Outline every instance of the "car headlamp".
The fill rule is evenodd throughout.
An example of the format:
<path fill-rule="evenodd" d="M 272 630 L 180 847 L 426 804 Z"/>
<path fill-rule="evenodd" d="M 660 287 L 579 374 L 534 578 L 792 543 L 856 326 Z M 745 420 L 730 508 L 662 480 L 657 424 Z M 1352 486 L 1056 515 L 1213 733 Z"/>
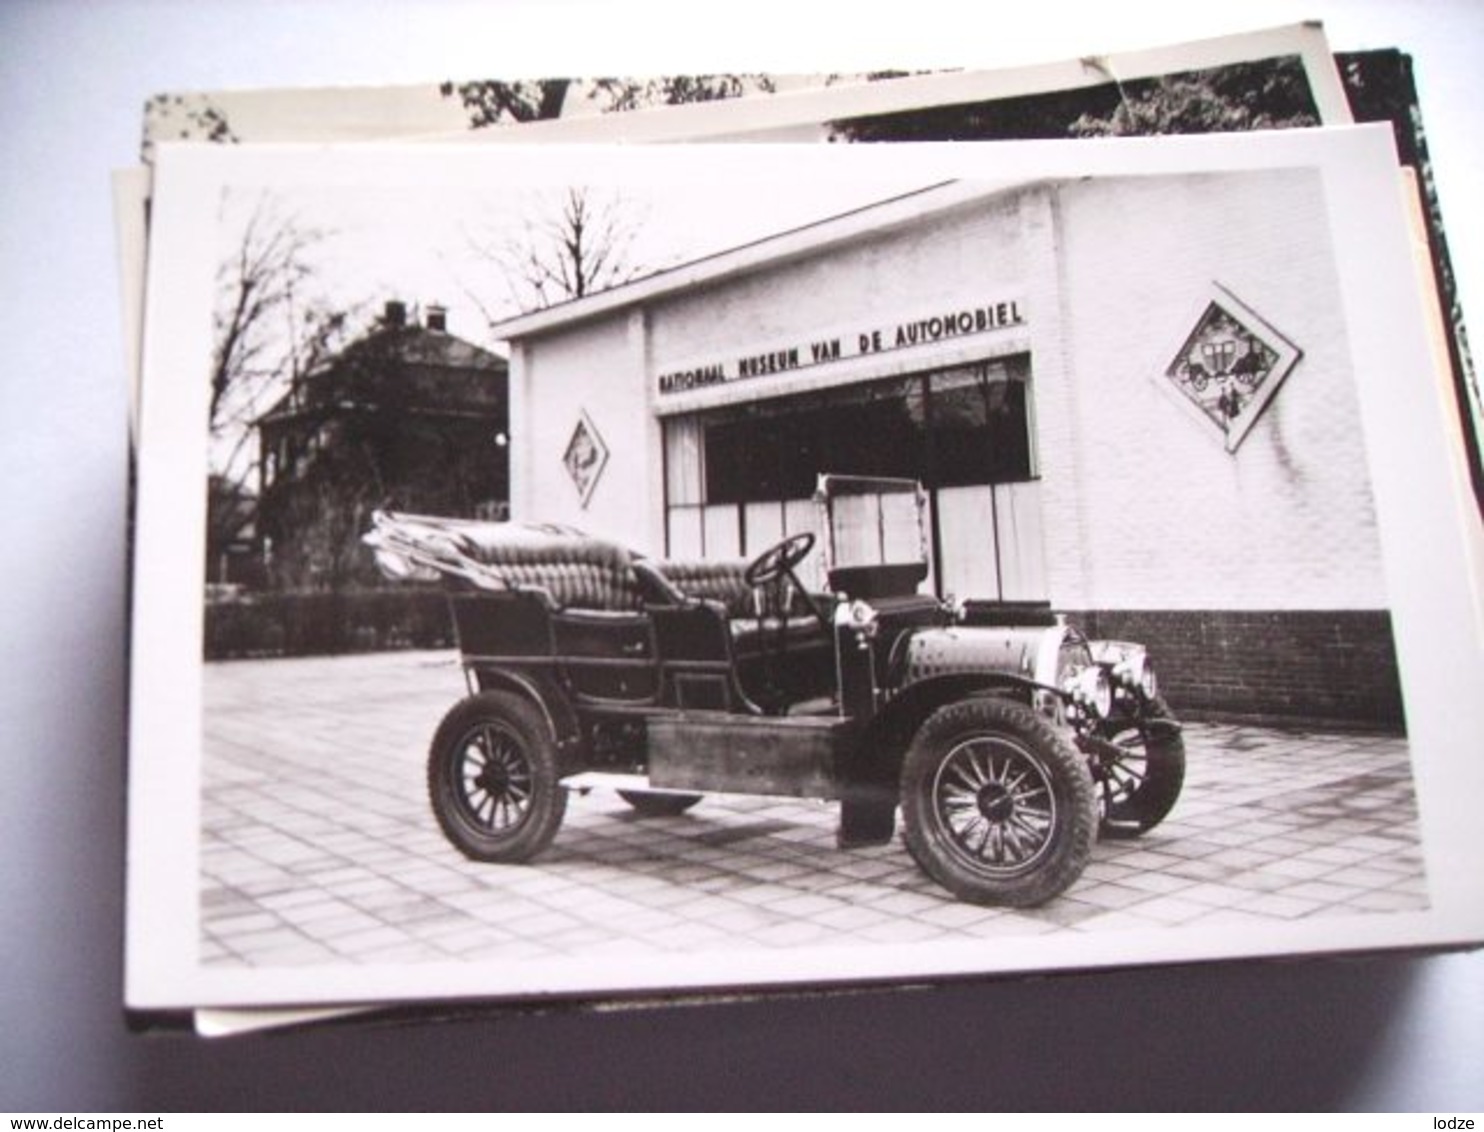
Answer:
<path fill-rule="evenodd" d="M 1157 679 L 1152 664 L 1146 655 L 1141 652 L 1124 654 L 1111 667 L 1112 678 L 1121 689 L 1126 689 L 1130 692 L 1136 691 L 1146 698 L 1152 698 L 1157 694 L 1158 686 Z"/>
<path fill-rule="evenodd" d="M 1112 713 L 1113 689 L 1107 671 L 1100 665 L 1092 665 L 1078 671 L 1068 682 L 1066 689 L 1074 702 L 1086 713 L 1095 718 L 1106 718 Z"/>
<path fill-rule="evenodd" d="M 1105 671 L 1099 665 L 1090 669 L 1092 687 L 1088 697 L 1090 706 L 1097 718 L 1106 718 L 1111 714 L 1113 698 L 1112 686 Z"/>
<path fill-rule="evenodd" d="M 1139 679 L 1138 684 L 1140 690 L 1146 698 L 1153 699 L 1158 693 L 1158 682 L 1153 665 L 1146 655 L 1143 659 L 1138 672 Z"/>
<path fill-rule="evenodd" d="M 865 636 L 874 634 L 879 615 L 876 609 L 865 601 L 857 599 L 849 602 L 841 602 L 836 609 L 834 622 L 837 627 L 842 626 L 850 628 Z"/>

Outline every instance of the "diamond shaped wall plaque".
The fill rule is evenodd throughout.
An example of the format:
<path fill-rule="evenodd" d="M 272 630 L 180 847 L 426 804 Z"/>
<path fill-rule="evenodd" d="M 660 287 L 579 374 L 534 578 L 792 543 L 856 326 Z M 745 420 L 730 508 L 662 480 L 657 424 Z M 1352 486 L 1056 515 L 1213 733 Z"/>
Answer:
<path fill-rule="evenodd" d="M 1212 292 L 1181 347 L 1164 372 L 1165 381 L 1198 415 L 1221 434 L 1228 453 L 1236 450 L 1303 353 L 1250 308 L 1218 284 L 1213 284 Z"/>
<path fill-rule="evenodd" d="M 563 463 L 578 492 L 581 504 L 585 509 L 606 465 L 609 453 L 606 444 L 585 411 L 580 411 L 580 415 L 564 453 Z"/>

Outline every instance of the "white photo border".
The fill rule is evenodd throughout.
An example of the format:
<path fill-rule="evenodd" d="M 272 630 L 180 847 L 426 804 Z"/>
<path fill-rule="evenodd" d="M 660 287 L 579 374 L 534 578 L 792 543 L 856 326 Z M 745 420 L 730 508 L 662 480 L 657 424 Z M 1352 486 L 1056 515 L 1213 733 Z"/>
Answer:
<path fill-rule="evenodd" d="M 897 147 L 709 146 L 702 152 L 680 148 L 556 146 L 492 150 L 464 147 L 161 147 L 149 268 L 134 585 L 132 670 L 126 932 L 126 1002 L 137 1009 L 600 995 L 853 983 L 1248 957 L 1467 945 L 1484 938 L 1474 800 L 1484 793 L 1484 707 L 1479 642 L 1469 616 L 1475 597 L 1465 558 L 1442 407 L 1396 375 L 1430 371 L 1431 364 L 1388 127 L 1101 141 L 920 145 L 913 154 L 925 181 L 954 177 L 1082 177 L 1313 167 L 1324 183 L 1371 464 L 1399 663 L 1402 670 L 1432 908 L 1425 912 L 1275 924 L 1245 933 L 1199 928 L 997 939 L 992 949 L 981 943 L 665 956 L 597 965 L 579 958 L 537 963 L 480 962 L 246 970 L 205 967 L 198 956 L 202 691 L 200 572 L 204 531 L 206 383 L 198 378 L 209 355 L 215 217 L 221 192 L 233 184 L 338 186 L 489 182 L 679 176 L 690 163 L 753 169 L 786 163 L 790 177 L 830 168 L 865 177 L 902 160 Z"/>

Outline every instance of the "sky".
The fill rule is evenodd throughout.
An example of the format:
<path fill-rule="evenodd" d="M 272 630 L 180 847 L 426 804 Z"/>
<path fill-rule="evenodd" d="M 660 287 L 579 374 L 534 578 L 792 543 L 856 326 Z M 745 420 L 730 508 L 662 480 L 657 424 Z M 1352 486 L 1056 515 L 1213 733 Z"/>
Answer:
<path fill-rule="evenodd" d="M 365 305 L 379 311 L 386 299 L 398 298 L 412 304 L 440 303 L 449 309 L 449 331 L 489 347 L 485 313 L 504 318 L 519 313 L 498 266 L 477 251 L 477 243 L 498 244 L 517 239 L 529 218 L 550 215 L 562 190 L 517 188 L 496 193 L 413 186 L 369 187 L 348 194 L 340 187 L 230 189 L 223 200 L 219 255 L 229 255 L 240 244 L 243 227 L 266 191 L 304 227 L 322 233 L 312 253 L 317 268 L 315 282 L 338 308 Z M 719 183 L 710 192 L 691 183 L 595 189 L 622 214 L 635 230 L 630 262 L 646 271 L 663 269 L 925 186 L 925 178 L 904 168 L 900 173 L 863 182 L 829 178 L 790 184 L 787 192 L 740 194 Z"/>
<path fill-rule="evenodd" d="M 295 288 L 298 314 L 316 303 L 351 313 L 352 332 L 366 328 L 394 298 L 423 314 L 432 303 L 446 307 L 449 332 L 504 355 L 504 346 L 489 332 L 489 322 L 523 313 L 502 266 L 478 248 L 519 243 L 531 221 L 553 216 L 567 185 L 584 183 L 541 175 L 538 183 L 520 182 L 526 170 L 516 147 L 501 147 L 499 158 L 511 161 L 511 184 L 475 187 L 419 179 L 416 148 L 406 150 L 405 174 L 367 184 L 313 176 L 231 179 L 221 193 L 215 230 L 217 263 L 227 264 L 239 253 L 247 226 L 265 203 L 275 216 L 290 217 L 299 230 L 316 234 L 305 248 L 311 274 Z M 695 175 L 676 180 L 659 176 L 593 179 L 595 198 L 617 211 L 633 234 L 628 263 L 642 275 L 744 244 L 921 188 L 943 178 L 924 176 L 907 162 L 864 178 L 843 175 L 790 178 L 775 154 L 759 164 L 759 170 L 747 178 Z M 212 466 L 239 474 L 257 457 L 254 445 L 235 432 L 212 442 Z M 245 415 L 262 414 L 284 390 L 279 386 L 260 391 Z M 289 347 L 286 332 L 273 349 L 282 357 Z"/>

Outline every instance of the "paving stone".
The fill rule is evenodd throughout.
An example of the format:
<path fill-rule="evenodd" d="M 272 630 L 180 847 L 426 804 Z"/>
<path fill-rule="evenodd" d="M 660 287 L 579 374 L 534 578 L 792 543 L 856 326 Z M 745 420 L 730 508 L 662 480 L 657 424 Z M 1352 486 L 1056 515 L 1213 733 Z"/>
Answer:
<path fill-rule="evenodd" d="M 1194 879 L 1157 871 L 1132 871 L 1119 882 L 1125 887 L 1148 894 L 1164 894 L 1189 888 L 1196 883 Z"/>
<path fill-rule="evenodd" d="M 1083 884 L 1077 886 L 1077 899 L 1102 909 L 1117 909 L 1126 908 L 1151 899 L 1152 894 L 1124 884 L 1107 883 L 1103 884 Z"/>
<path fill-rule="evenodd" d="M 678 915 L 686 917 L 703 914 L 698 910 L 705 907 L 706 895 L 698 898 L 696 894 L 678 886 L 668 885 L 635 895 L 629 894 L 634 904 L 650 910 L 672 910 Z M 577 905 L 586 915 L 586 907 L 582 903 Z M 695 909 L 687 908 L 691 904 L 695 904 Z"/>
<path fill-rule="evenodd" d="M 1294 880 L 1312 879 L 1334 871 L 1336 866 L 1326 862 L 1310 860 L 1302 857 L 1277 858 L 1261 866 L 1259 871 L 1272 875 L 1285 877 Z"/>
<path fill-rule="evenodd" d="M 301 886 L 284 892 L 270 894 L 256 899 L 256 905 L 280 913 L 290 913 L 294 910 L 305 908 L 323 901 L 322 895 L 313 889 Z M 203 897 L 203 908 L 207 906 Z"/>
<path fill-rule="evenodd" d="M 731 908 L 714 914 L 708 922 L 728 933 L 736 932 L 743 933 L 778 922 L 782 917 L 777 912 L 767 908 L 745 905 L 735 905 Z"/>
<path fill-rule="evenodd" d="M 1317 901 L 1295 898 L 1280 892 L 1270 892 L 1249 897 L 1236 906 L 1247 911 L 1264 915 L 1271 918 L 1294 919 L 1315 911 L 1321 906 Z"/>
<path fill-rule="evenodd" d="M 201 960 L 217 968 L 346 962 L 403 963 L 475 959 L 519 963 L 561 954 L 587 958 L 803 945 L 979 940 L 1060 932 L 1143 930 L 1184 923 L 1239 928 L 1311 916 L 1393 914 L 1427 906 L 1405 740 L 1195 723 L 1186 727 L 1188 766 L 1186 792 L 1167 822 L 1138 841 L 1100 841 L 1080 882 L 1061 898 L 1034 910 L 988 909 L 956 901 L 918 870 L 900 843 L 843 853 L 835 847 L 835 807 L 806 800 L 715 796 L 684 817 L 641 821 L 623 802 L 601 791 L 571 799 L 563 831 L 549 851 L 529 867 L 469 863 L 442 838 L 428 806 L 423 776 L 428 737 L 465 686 L 452 653 L 407 653 L 207 665 L 201 890 Z"/>
<path fill-rule="evenodd" d="M 1279 891 L 1295 883 L 1294 878 L 1255 870 L 1248 870 L 1235 873 L 1223 883 L 1236 893 L 1247 892 L 1274 892 Z"/>
<path fill-rule="evenodd" d="M 1132 910 L 1140 917 L 1157 923 L 1170 925 L 1186 923 L 1209 914 L 1210 910 L 1208 905 L 1184 899 L 1181 895 L 1153 897 L 1139 904 Z"/>
<path fill-rule="evenodd" d="M 218 918 L 212 918 L 212 930 L 221 937 L 242 937 L 264 930 L 277 928 L 282 922 L 278 916 L 264 911 L 254 911 L 244 914 L 235 914 Z"/>
<path fill-rule="evenodd" d="M 918 893 L 898 889 L 887 892 L 871 903 L 878 910 L 906 916 L 913 915 L 940 905 L 946 897 L 941 898 L 934 894 Z"/>
<path fill-rule="evenodd" d="M 225 918 L 236 914 L 248 914 L 260 910 L 260 904 L 271 907 L 272 897 L 260 901 L 234 888 L 212 887 L 201 891 L 200 902 L 202 910 L 217 919 Z M 315 893 L 303 893 L 304 898 L 315 899 Z M 1388 875 L 1387 880 L 1394 879 Z"/>
<path fill-rule="evenodd" d="M 1231 907 L 1239 895 L 1243 896 L 1247 895 L 1246 890 L 1235 890 L 1228 884 L 1198 883 L 1179 890 L 1178 895 L 1181 900 L 1202 904 L 1214 909 Z"/>
<path fill-rule="evenodd" d="M 800 917 L 811 916 L 817 913 L 840 907 L 839 902 L 825 897 L 808 893 L 789 895 L 769 903 L 768 907 L 775 912 L 785 916 L 796 916 Z"/>
<path fill-rule="evenodd" d="M 408 934 L 382 924 L 373 928 L 340 934 L 334 937 L 329 943 L 338 953 L 358 957 L 365 957 L 377 950 L 404 944 L 409 940 Z"/>
<path fill-rule="evenodd" d="M 1069 895 L 1037 908 L 1034 913 L 1037 919 L 1043 919 L 1061 927 L 1070 927 L 1102 913 L 1106 910 Z"/>
<path fill-rule="evenodd" d="M 1189 838 L 1180 840 L 1165 840 L 1157 842 L 1150 842 L 1151 846 L 1166 855 L 1188 859 L 1199 859 L 1222 851 L 1224 847 L 1203 838 Z"/>
<path fill-rule="evenodd" d="M 1349 866 L 1369 859 L 1371 855 L 1363 850 L 1348 847 L 1332 845 L 1321 845 L 1305 851 L 1305 858 L 1312 861 L 1332 863 L 1336 866 Z"/>
<path fill-rule="evenodd" d="M 201 942 L 198 952 L 200 961 L 208 964 L 218 962 L 222 960 L 230 960 L 234 962 L 240 962 L 235 954 L 216 940 L 208 938 Z"/>
<path fill-rule="evenodd" d="M 823 925 L 808 920 L 789 920 L 749 933 L 749 939 L 760 946 L 776 948 L 808 946 L 819 943 L 834 934 L 831 930 Z"/>
<path fill-rule="evenodd" d="M 1425 894 L 1387 890 L 1375 890 L 1362 893 L 1354 898 L 1349 904 L 1354 910 L 1364 912 L 1396 912 L 1422 910 L 1430 906 Z"/>
<path fill-rule="evenodd" d="M 861 939 L 883 943 L 900 943 L 921 942 L 943 938 L 943 931 L 939 926 L 910 919 L 894 918 L 884 922 L 859 929 L 857 934 Z"/>
<path fill-rule="evenodd" d="M 238 962 L 260 967 L 299 967 L 331 963 L 343 957 L 332 950 L 321 945 L 301 939 L 292 943 L 287 943 L 281 947 L 258 950 L 243 956 Z"/>
<path fill-rule="evenodd" d="M 1166 926 L 1163 922 L 1140 916 L 1136 910 L 1119 909 L 1107 911 L 1089 917 L 1071 926 L 1077 931 L 1092 934 L 1123 931 L 1146 930 L 1152 927 L 1162 927 Z"/>
<path fill-rule="evenodd" d="M 1240 870 L 1218 859 L 1209 857 L 1196 860 L 1179 861 L 1168 866 L 1165 871 L 1169 875 L 1194 881 L 1226 881 Z"/>
<path fill-rule="evenodd" d="M 1307 899 L 1326 904 L 1336 904 L 1353 899 L 1364 891 L 1356 886 L 1334 883 L 1328 880 L 1313 880 L 1294 885 L 1282 890 L 1283 894 L 1294 898 Z"/>
<path fill-rule="evenodd" d="M 1239 871 L 1261 865 L 1273 859 L 1273 854 L 1255 849 L 1240 847 L 1231 847 L 1223 850 L 1219 858 L 1218 863 L 1232 870 Z"/>
<path fill-rule="evenodd" d="M 297 917 L 294 922 L 301 930 L 317 939 L 328 941 L 332 941 L 345 937 L 384 929 L 385 925 L 376 917 L 357 911 L 353 911 L 320 920 L 307 920 Z"/>
<path fill-rule="evenodd" d="M 1220 906 L 1198 919 L 1202 928 L 1253 928 L 1271 924 L 1273 920 L 1272 916 L 1248 909 Z"/>
<path fill-rule="evenodd" d="M 835 933 L 849 935 L 882 923 L 891 918 L 888 914 L 864 905 L 846 904 L 836 906 L 812 915 L 811 919 Z"/>
<path fill-rule="evenodd" d="M 421 963 L 436 961 L 448 958 L 448 953 L 438 946 L 418 941 L 411 941 L 380 948 L 372 948 L 357 955 L 357 959 L 368 963 L 389 964 Z"/>
<path fill-rule="evenodd" d="M 297 932 L 283 927 L 276 927 L 268 930 L 245 932 L 233 932 L 233 949 L 242 955 L 255 956 L 271 952 L 284 952 L 304 947 L 307 943 L 304 936 Z M 312 950 L 312 945 L 304 949 Z"/>

